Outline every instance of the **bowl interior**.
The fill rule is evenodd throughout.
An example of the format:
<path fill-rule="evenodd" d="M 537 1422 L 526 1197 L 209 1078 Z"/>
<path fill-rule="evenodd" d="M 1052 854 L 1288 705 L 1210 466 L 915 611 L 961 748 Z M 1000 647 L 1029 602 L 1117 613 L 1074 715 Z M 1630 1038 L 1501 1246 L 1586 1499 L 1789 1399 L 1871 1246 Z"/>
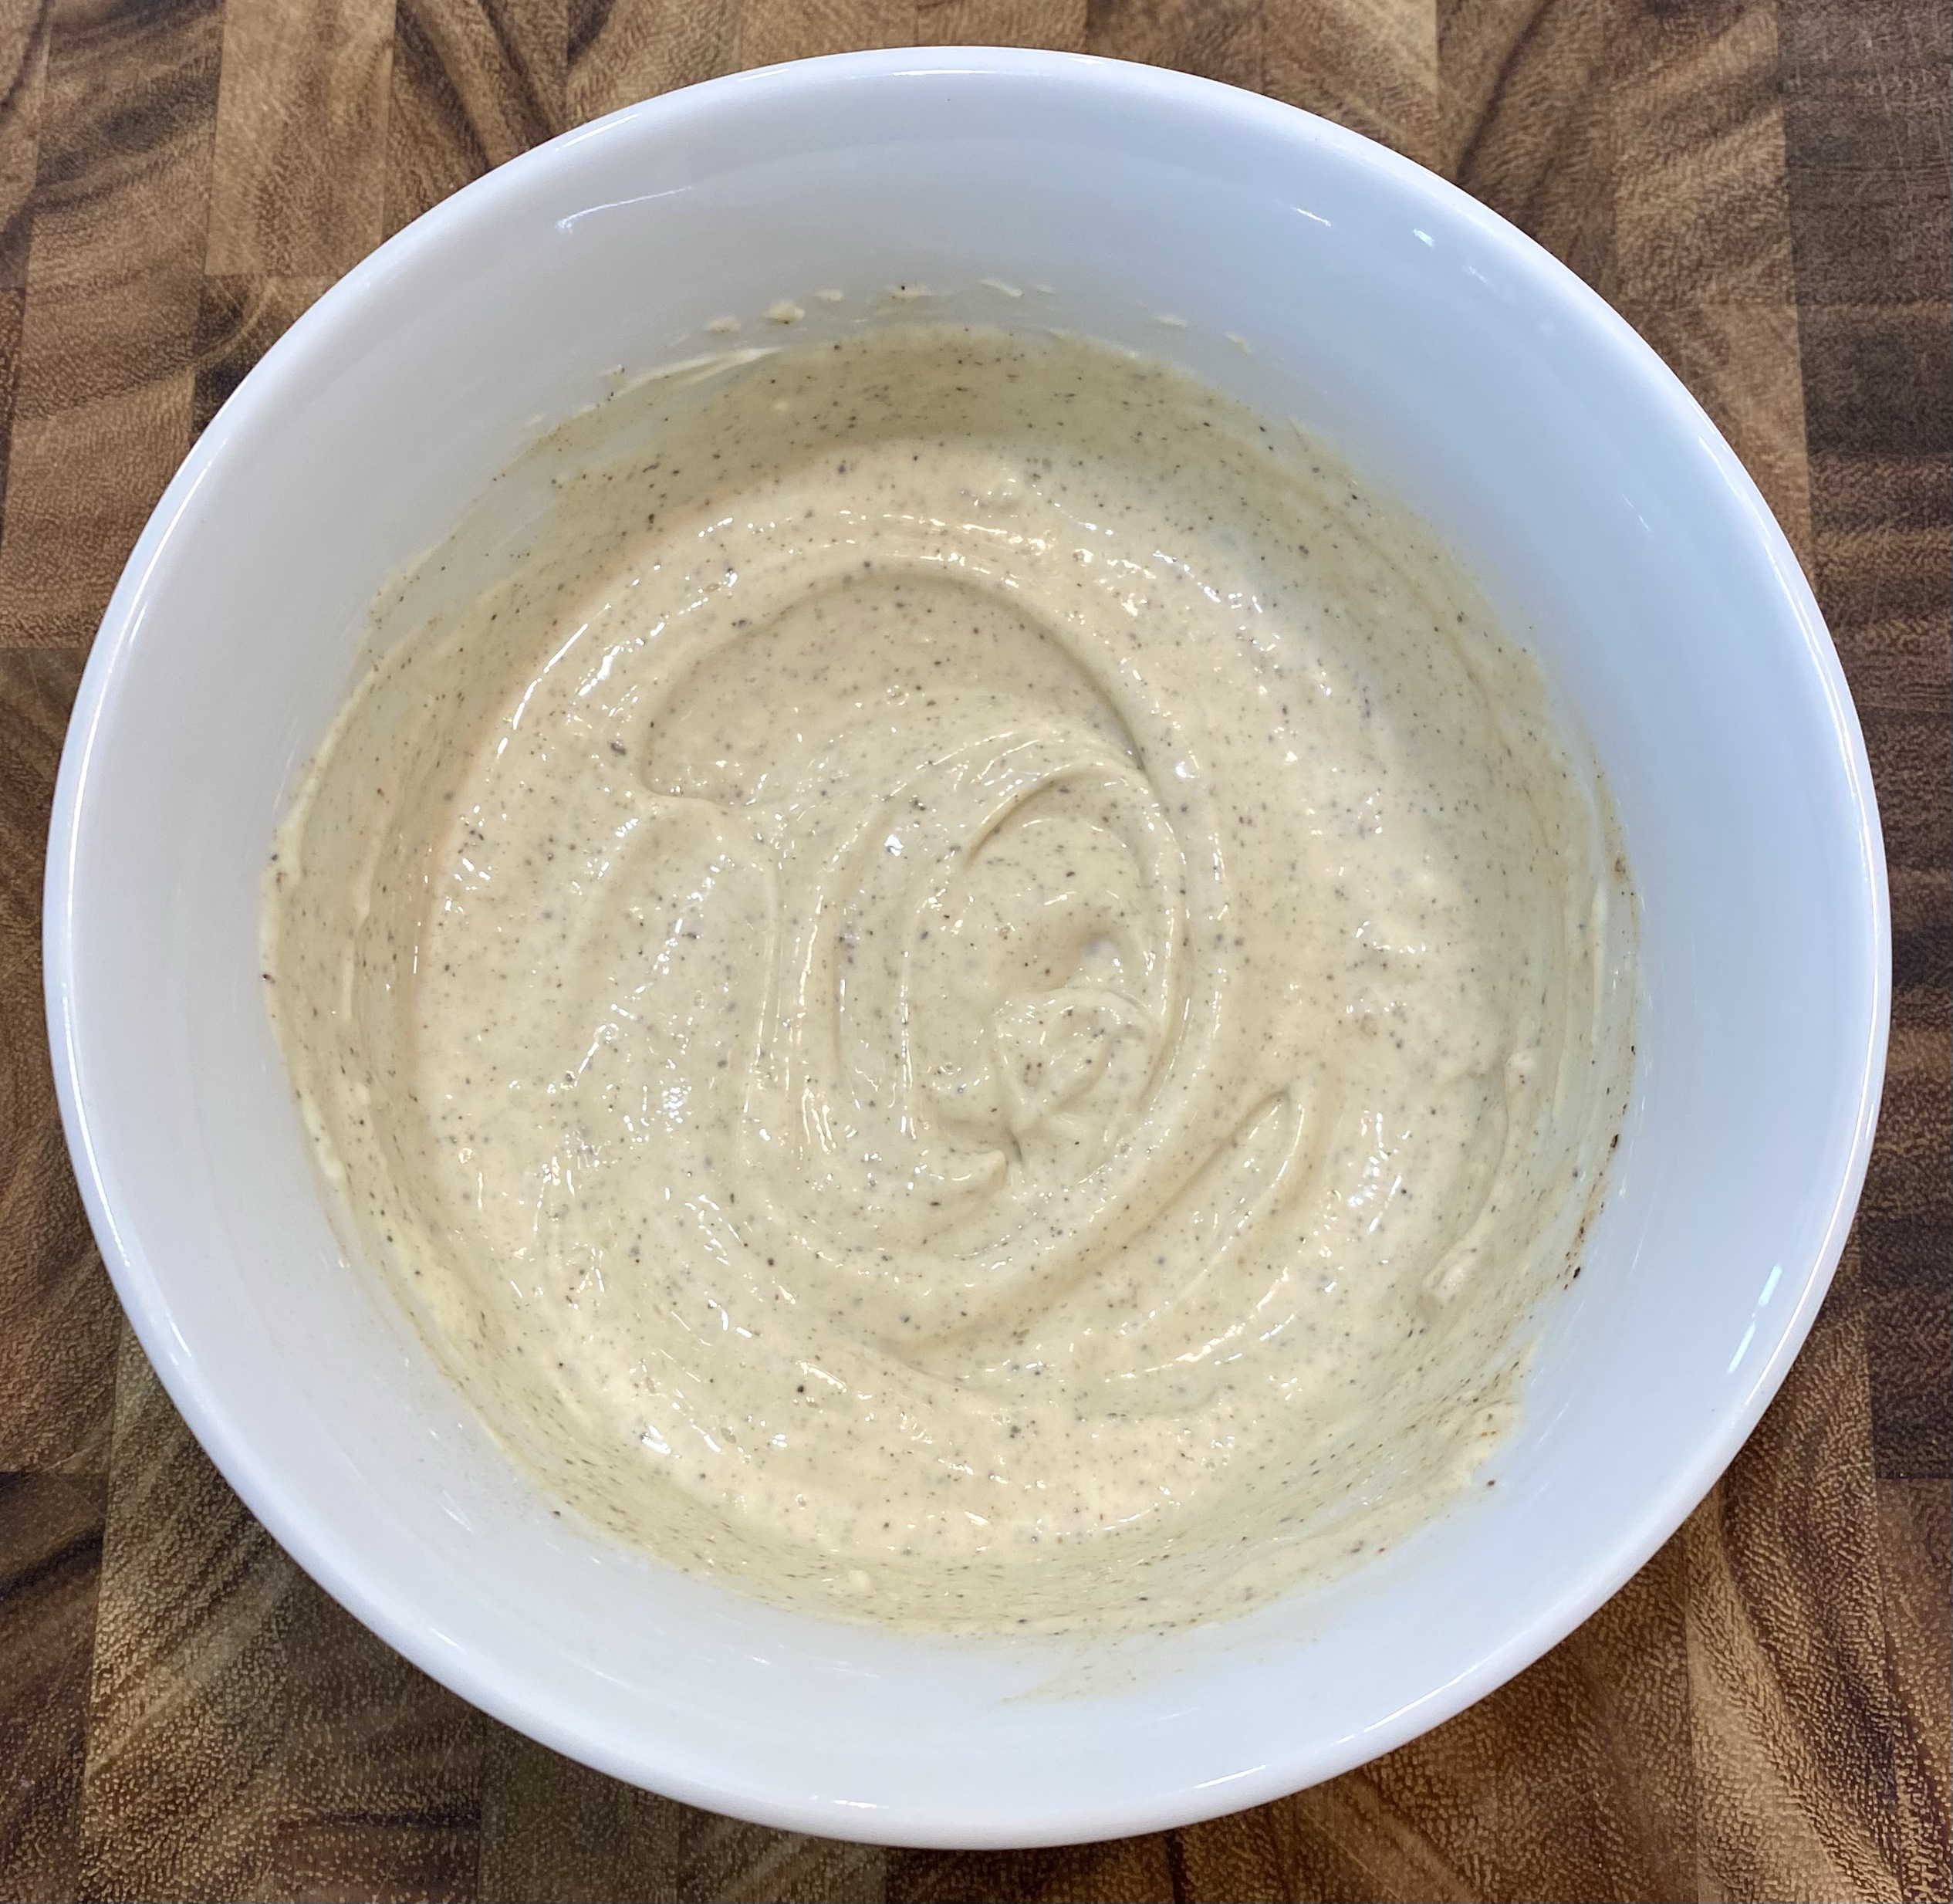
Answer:
<path fill-rule="evenodd" d="M 782 1825 L 890 1841 L 1019 1844 L 1113 1835 L 1228 1811 L 1345 1768 L 1458 1710 L 1560 1637 L 1666 1537 L 1748 1432 L 1801 1339 L 1836 1257 L 1868 1145 L 1885 1022 L 1883 868 L 1861 742 L 1827 637 L 1782 535 L 1708 421 L 1621 323 L 1518 235 L 1424 173 L 1323 123 L 1201 81 L 1053 56 L 860 55 L 716 82 L 573 134 L 465 192 L 377 254 L 299 323 L 208 431 L 146 533 L 105 622 L 70 739 L 50 857 L 49 985 L 65 1115 L 104 1250 L 147 1349 L 218 1463 L 295 1556 L 384 1637 L 465 1695 L 559 1749 L 676 1796 Z M 328 1219 L 261 1000 L 258 875 L 282 806 L 353 677 L 369 604 L 387 576 L 435 543 L 538 429 L 600 394 L 606 377 L 711 348 L 709 320 L 737 314 L 753 343 L 782 296 L 813 313 L 797 336 L 906 313 L 1072 326 L 1177 360 L 1271 414 L 1299 418 L 1438 523 L 1541 663 L 1611 786 L 1644 908 L 1636 1091 L 1607 1205 L 1573 1292 L 1546 1312 L 1525 1423 L 1477 1496 L 1365 1571 L 1235 1623 L 1157 1640 L 941 1643 L 823 1623 L 758 1605 L 588 1536 L 512 1473 L 370 1274 L 348 1260 Z M 928 286 L 931 302 L 891 307 L 894 284 Z"/>

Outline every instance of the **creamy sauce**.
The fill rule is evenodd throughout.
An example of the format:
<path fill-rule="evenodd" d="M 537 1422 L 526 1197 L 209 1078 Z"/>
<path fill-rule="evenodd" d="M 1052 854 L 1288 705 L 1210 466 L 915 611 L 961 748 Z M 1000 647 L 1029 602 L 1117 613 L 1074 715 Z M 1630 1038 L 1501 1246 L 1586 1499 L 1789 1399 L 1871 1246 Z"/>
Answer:
<path fill-rule="evenodd" d="M 1515 1415 L 1530 1311 L 1576 1264 L 1627 1087 L 1633 901 L 1603 796 L 1558 737 L 1540 679 L 1428 529 L 1315 448 L 1163 367 L 1077 340 L 907 324 L 840 344 L 756 353 L 626 391 L 544 442 L 563 473 L 495 587 L 397 641 L 342 714 L 280 836 L 265 909 L 273 1013 L 322 1158 L 432 1345 L 501 1439 L 560 1499 L 679 1565 L 719 1571 L 777 1600 L 939 1628 L 1156 1627 L 1225 1611 L 1386 1547 L 1465 1488 Z"/>

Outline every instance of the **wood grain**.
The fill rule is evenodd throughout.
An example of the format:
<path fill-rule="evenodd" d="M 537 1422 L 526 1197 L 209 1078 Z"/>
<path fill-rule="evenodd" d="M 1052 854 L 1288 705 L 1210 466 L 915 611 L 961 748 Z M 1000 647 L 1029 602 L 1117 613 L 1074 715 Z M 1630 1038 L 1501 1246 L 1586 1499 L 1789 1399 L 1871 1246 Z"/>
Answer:
<path fill-rule="evenodd" d="M 1335 120 L 1379 140 L 1422 164 L 1437 164 L 1440 159 L 1438 8 L 1434 0 L 1326 0 L 1320 5 L 1262 8 L 1262 88 L 1272 96 Z"/>
<path fill-rule="evenodd" d="M 396 0 L 390 107 L 386 160 L 385 222 L 388 233 L 397 230 L 463 184 L 567 127 L 568 17 L 564 0 Z"/>
<path fill-rule="evenodd" d="M 95 1896 L 217 1900 L 332 1896 L 464 1897 L 474 1896 L 482 1720 L 400 1659 L 325 1597 L 246 1513 L 175 1414 L 130 1335 L 124 1333 L 117 1370 L 113 1457 L 103 1536 L 80 1841 L 84 1889 Z"/>
<path fill-rule="evenodd" d="M 104 1501 L 117 1309 L 79 1205 L 56 1120 L 39 999 L 39 915 L 43 842 L 62 732 L 81 668 L 76 652 L 0 652 L 0 1897 L 75 1896 L 77 1880 L 82 1757 Z"/>
<path fill-rule="evenodd" d="M 203 280 L 194 333 L 191 421 L 192 432 L 200 432 L 266 350 L 299 315 L 334 281 L 331 276 L 293 277 L 246 273 L 235 276 L 207 275 Z"/>
<path fill-rule="evenodd" d="M 660 0 L 658 4 L 633 5 L 626 0 L 573 0 L 567 21 L 566 99 L 569 118 L 579 124 L 650 96 L 733 71 L 738 63 L 738 9 L 713 0 Z"/>
<path fill-rule="evenodd" d="M 18 290 L 25 286 L 27 245 L 38 161 L 39 126 L 45 80 L 50 14 L 43 5 L 16 5 L 0 15 L 0 289 Z"/>
<path fill-rule="evenodd" d="M 1088 50 L 1089 25 L 1087 0 L 920 0 L 914 13 L 912 38 L 917 45 L 1005 45 L 1077 52 Z"/>
<path fill-rule="evenodd" d="M 1799 369 L 1798 313 L 1790 303 L 1732 303 L 1685 299 L 1674 305 L 1644 304 L 1634 313 L 1637 329 L 1688 386 L 1742 460 L 1807 569 L 1813 560 L 1809 463 L 1805 446 L 1804 389 Z"/>
<path fill-rule="evenodd" d="M 484 1797 L 479 1896 L 512 1904 L 542 1897 L 579 1900 L 708 1899 L 752 1902 L 789 1897 L 823 1904 L 878 1903 L 887 1894 L 887 1852 L 766 1830 L 623 1786 L 499 1727 L 490 1749 Z"/>
<path fill-rule="evenodd" d="M 1945 1896 L 1953 1881 L 1948 1864 L 1945 1823 L 1953 1805 L 1953 1766 L 1949 1765 L 1948 1730 L 1941 1722 L 1953 1701 L 1953 1635 L 1940 1586 L 1953 1568 L 1953 1487 L 1943 1480 L 1880 1482 L 1878 1493 L 1881 1585 L 1894 1695 L 1906 1711 L 1907 1737 L 1918 1749 L 1894 1754 L 1903 1888 L 1907 1897 Z"/>
<path fill-rule="evenodd" d="M 1835 1290 L 1779 1402 L 1686 1532 L 1689 1575 L 1688 1630 L 1699 1759 L 1708 1757 L 1719 1774 L 1705 1782 L 1698 1816 L 1698 1858 L 1717 1896 L 1894 1897 L 1902 1895 L 1895 1813 L 1894 1752 L 1901 1747 L 1880 1602 L 1879 1531 L 1867 1413 L 1862 1294 L 1855 1263 L 1848 1253 Z M 1818 1551 L 1833 1559 L 1820 1577 L 1805 1557 Z"/>
<path fill-rule="evenodd" d="M 0 1898 L 1174 1899 L 1948 1898 L 1948 1893 L 1953 1181 L 1953 215 L 1947 180 L 1953 15 L 1936 0 L 0 0 Z M 1448 1725 L 1346 1777 L 1232 1819 L 1120 1843 L 986 1856 L 879 1851 L 764 1831 L 620 1787 L 502 1728 L 427 1681 L 324 1597 L 258 1527 L 191 1439 L 117 1316 L 59 1144 L 39 993 L 40 857 L 60 735 L 87 642 L 127 549 L 184 448 L 287 324 L 384 235 L 537 140 L 656 91 L 772 60 L 853 47 L 961 40 L 1035 44 L 1180 66 L 1326 113 L 1438 167 L 1525 228 L 1618 304 L 1696 394 L 1754 472 L 1816 584 L 1860 711 L 1880 797 L 1894 909 L 1894 1030 L 1886 1107 L 1854 1243 L 1808 1348 L 1749 1447 L 1685 1527 L 1624 1590 L 1546 1659 Z"/>
<path fill-rule="evenodd" d="M 78 652 L 23 650 L 0 654 L 0 1473 L 99 1475 L 105 1471 L 118 1310 L 91 1236 L 61 1138 L 40 996 L 39 926 L 43 847 L 61 739 L 82 666 Z"/>
<path fill-rule="evenodd" d="M 1948 85 L 1953 69 L 1953 14 L 1936 0 L 1779 0 L 1786 70 L 1787 118 L 1799 301 L 1805 304 L 1943 302 L 1948 293 Z"/>
<path fill-rule="evenodd" d="M 1043 1850 L 979 1854 L 900 1852 L 891 1853 L 887 1896 L 896 1904 L 981 1904 L 1002 1899 L 1036 1900 L 1038 1904 L 1135 1904 L 1179 1896 L 1184 1888 L 1178 1833 Z"/>
<path fill-rule="evenodd" d="M 1603 1898 L 1696 1896 L 1691 1839 L 1698 1797 L 1688 1736 L 1691 1704 L 1682 1551 L 1667 1549 L 1619 1597 L 1559 1649 L 1455 1721 L 1346 1778 L 1301 1795 L 1292 1803 L 1319 1838 L 1314 1896 L 1380 1899 L 1403 1896 Z M 1649 1779 L 1651 1765 L 1670 1767 L 1667 1777 Z"/>
<path fill-rule="evenodd" d="M 1716 5 L 1680 8 L 1644 5 L 1623 8 L 1610 49 L 1614 136 L 1614 245 L 1621 296 L 1628 307 L 1671 307 L 1684 299 L 1721 305 L 1790 306 L 1793 286 L 1776 14 L 1772 0 L 1722 0 Z"/>
<path fill-rule="evenodd" d="M 1088 0 L 1086 50 L 1095 55 L 1170 66 L 1201 76 L 1255 90 L 1262 90 L 1265 70 L 1263 8 L 1257 0 Z"/>
<path fill-rule="evenodd" d="M 216 276 L 335 277 L 355 265 L 382 237 L 387 120 L 395 19 L 391 0 L 320 0 L 296 8 L 282 0 L 227 0 L 204 273 Z"/>
<path fill-rule="evenodd" d="M 1609 80 L 1608 0 L 1446 0 L 1439 14 L 1438 168 L 1529 234 L 1605 296 L 1613 291 L 1614 140 Z"/>
<path fill-rule="evenodd" d="M 912 42 L 916 0 L 738 0 L 737 63 L 745 69 L 826 53 L 897 46 Z"/>
<path fill-rule="evenodd" d="M 222 24 L 218 0 L 174 0 L 167 5 L 58 0 L 51 17 L 39 131 L 0 563 L 0 640 L 8 646 L 87 642 L 130 546 L 190 441 L 191 356 L 201 284 Z"/>
<path fill-rule="evenodd" d="M 1884 4 L 1847 11 L 1789 0 L 1783 10 L 1790 191 L 1813 494 L 1814 578 L 1859 709 L 1880 796 L 1894 916 L 1894 1027 L 1881 1125 L 1858 1229 L 1863 1260 L 1874 1453 L 1878 1474 L 1894 1481 L 1944 1480 L 1953 1463 L 1946 1396 L 1953 1339 L 1947 1266 L 1953 1259 L 1953 1189 L 1947 1165 L 1947 1082 L 1953 1054 L 1948 983 L 1953 934 L 1945 821 L 1953 781 L 1946 578 L 1953 562 L 1953 233 L 1946 161 L 1949 94 L 1953 92 L 1953 23 L 1940 7 Z"/>
<path fill-rule="evenodd" d="M 11 442 L 15 397 L 18 389 L 22 329 L 25 306 L 25 288 L 0 288 L 0 537 L 4 537 L 5 502 L 8 447 Z M 0 648 L 8 645 L 0 639 Z"/>
<path fill-rule="evenodd" d="M 14 1897 L 78 1896 L 85 1716 L 93 1632 L 104 1484 L 98 1476 L 0 1474 L 0 1736 L 7 1741 L 7 1776 L 0 1783 L 0 1895 Z"/>

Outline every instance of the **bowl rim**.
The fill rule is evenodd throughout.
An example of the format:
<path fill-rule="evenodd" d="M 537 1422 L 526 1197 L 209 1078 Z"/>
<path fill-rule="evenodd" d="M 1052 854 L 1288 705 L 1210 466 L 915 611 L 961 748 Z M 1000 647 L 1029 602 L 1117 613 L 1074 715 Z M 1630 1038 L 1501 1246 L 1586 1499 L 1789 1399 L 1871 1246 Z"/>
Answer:
<path fill-rule="evenodd" d="M 1889 891 L 1879 817 L 1866 747 L 1841 666 L 1810 586 L 1781 527 L 1734 452 L 1678 378 L 1615 309 L 1541 246 L 1449 181 L 1367 138 L 1291 106 L 1208 79 L 1092 56 L 1012 48 L 953 46 L 838 54 L 738 73 L 652 97 L 563 134 L 474 181 L 385 242 L 334 283 L 268 350 L 191 448 L 140 534 L 100 621 L 71 712 L 52 803 L 43 895 L 44 993 L 59 1110 L 86 1210 L 125 1313 L 164 1385 L 198 1440 L 254 1515 L 318 1584 L 392 1648 L 471 1704 L 584 1764 L 679 1799 L 781 1828 L 891 1845 L 982 1848 L 1063 1844 L 1177 1826 L 1263 1803 L 1364 1763 L 1457 1714 L 1538 1659 L 1614 1594 L 1678 1529 L 1748 1439 L 1808 1335 L 1842 1253 L 1869 1163 L 1887 1052 L 1890 990 Z M 1301 1746 L 1210 1789 L 1137 1790 L 1129 1799 L 1053 1804 L 1035 1824 L 904 1800 L 863 1815 L 761 1782 L 735 1788 L 696 1776 L 653 1733 L 627 1754 L 539 1711 L 488 1663 L 436 1646 L 414 1607 L 371 1579 L 360 1552 L 321 1537 L 255 1448 L 175 1326 L 153 1263 L 137 1243 L 111 1161 L 96 1145 L 75 994 L 76 856 L 97 743 L 142 621 L 151 576 L 214 465 L 283 397 L 344 314 L 408 264 L 544 174 L 583 141 L 630 137 L 648 125 L 667 138 L 737 100 L 766 101 L 840 87 L 951 78 L 1040 82 L 1059 96 L 1081 87 L 1147 109 L 1228 115 L 1440 206 L 1500 255 L 1558 314 L 1585 327 L 1633 370 L 1648 402 L 1703 443 L 1769 562 L 1824 695 L 1855 817 L 1868 911 L 1860 923 L 1869 991 L 1852 1003 L 1867 1028 L 1850 1131 L 1821 1243 L 1772 1343 L 1689 1460 L 1562 1595 L 1446 1685 L 1353 1737 Z"/>

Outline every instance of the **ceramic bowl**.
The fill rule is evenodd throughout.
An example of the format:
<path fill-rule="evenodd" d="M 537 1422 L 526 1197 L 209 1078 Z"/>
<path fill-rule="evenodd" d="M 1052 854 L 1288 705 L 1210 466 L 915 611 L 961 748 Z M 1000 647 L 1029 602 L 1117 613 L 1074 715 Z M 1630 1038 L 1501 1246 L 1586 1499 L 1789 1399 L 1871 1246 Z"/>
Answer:
<path fill-rule="evenodd" d="M 1450 1716 L 1536 1658 L 1614 1591 L 1675 1528 L 1742 1442 L 1796 1354 L 1834 1267 L 1867 1162 L 1886 1043 L 1889 929 L 1878 824 L 1860 733 L 1817 607 L 1779 527 L 1715 428 L 1631 329 L 1540 249 L 1446 183 L 1359 137 L 1245 93 L 1154 69 L 1049 54 L 959 49 L 855 55 L 740 75 L 653 100 L 565 136 L 470 186 L 380 249 L 299 320 L 204 433 L 145 529 L 109 608 L 74 712 L 54 813 L 46 914 L 46 989 L 62 1111 L 90 1212 L 129 1317 L 186 1420 L 253 1511 L 330 1594 L 437 1679 L 529 1734 L 607 1772 L 701 1805 L 810 1832 L 925 1845 L 1030 1845 L 1134 1833 L 1238 1808 L 1340 1771 Z M 260 995 L 258 885 L 275 821 L 352 679 L 371 600 L 546 424 L 597 397 L 610 377 L 704 350 L 784 297 L 831 330 L 917 313 L 1073 327 L 1177 360 L 1260 409 L 1319 431 L 1439 526 L 1542 666 L 1612 789 L 1644 908 L 1635 1091 L 1607 1201 L 1576 1285 L 1543 1311 L 1522 1427 L 1495 1459 L 1497 1481 L 1363 1571 L 1233 1622 L 1154 1639 L 944 1642 L 795 1616 L 664 1568 L 559 1516 L 503 1459 L 374 1278 L 336 1240 Z"/>

